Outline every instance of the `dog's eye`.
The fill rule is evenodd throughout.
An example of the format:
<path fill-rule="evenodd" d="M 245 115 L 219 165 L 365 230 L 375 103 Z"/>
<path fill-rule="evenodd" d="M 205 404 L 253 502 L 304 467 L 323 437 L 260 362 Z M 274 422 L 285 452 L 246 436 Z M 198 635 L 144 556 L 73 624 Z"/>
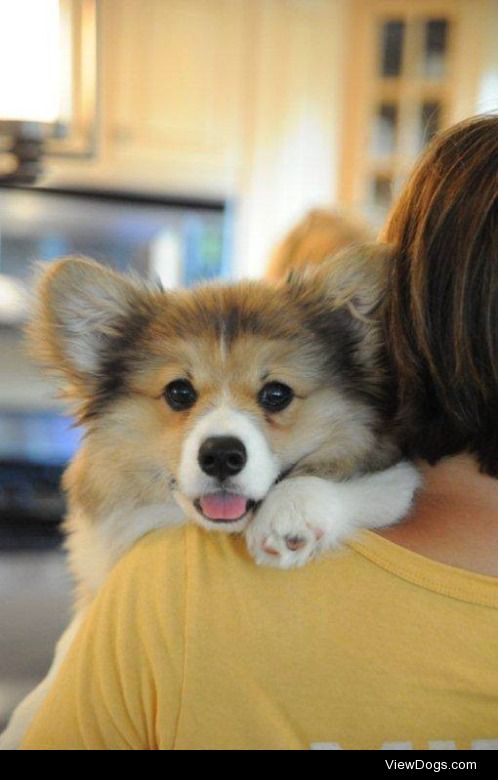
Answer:
<path fill-rule="evenodd" d="M 286 408 L 292 402 L 294 395 L 293 390 L 288 386 L 282 383 L 276 382 L 270 382 L 263 386 L 258 395 L 258 402 L 265 410 L 272 412 L 277 412 Z"/>
<path fill-rule="evenodd" d="M 173 381 L 166 386 L 163 395 L 169 406 L 176 411 L 181 411 L 191 408 L 195 403 L 197 399 L 197 394 L 191 383 L 187 380 L 180 379 Z"/>

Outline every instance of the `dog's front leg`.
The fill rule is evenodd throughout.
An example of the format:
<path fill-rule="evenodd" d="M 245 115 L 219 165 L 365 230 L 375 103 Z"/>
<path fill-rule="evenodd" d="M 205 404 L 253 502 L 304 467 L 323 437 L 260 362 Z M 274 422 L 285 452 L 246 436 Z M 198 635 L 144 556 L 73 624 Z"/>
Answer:
<path fill-rule="evenodd" d="M 303 565 L 320 553 L 338 546 L 358 529 L 388 526 L 398 521 L 407 514 L 420 481 L 420 475 L 411 463 L 403 461 L 385 470 L 339 482 L 315 476 L 290 477 L 277 484 L 266 497 L 246 531 L 246 539 L 249 550 L 257 563 L 285 569 Z"/>
<path fill-rule="evenodd" d="M 68 627 L 62 635 L 57 644 L 53 661 L 47 675 L 37 687 L 27 695 L 17 707 L 12 715 L 7 727 L 0 737 L 0 750 L 15 750 L 19 749 L 36 714 L 41 707 L 47 695 L 53 681 L 74 638 L 78 631 L 83 619 L 84 611 L 80 611 L 75 616 Z"/>

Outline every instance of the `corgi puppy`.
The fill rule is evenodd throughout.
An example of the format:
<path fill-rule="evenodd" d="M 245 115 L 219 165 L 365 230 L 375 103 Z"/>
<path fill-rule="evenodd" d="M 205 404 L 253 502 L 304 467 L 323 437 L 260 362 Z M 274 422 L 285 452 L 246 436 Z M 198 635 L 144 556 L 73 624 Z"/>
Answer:
<path fill-rule="evenodd" d="M 278 286 L 262 281 L 204 285 L 194 290 L 162 291 L 135 278 L 122 276 L 87 259 L 69 258 L 49 264 L 41 277 L 29 337 L 35 356 L 59 377 L 85 435 L 80 449 L 65 474 L 63 485 L 69 501 L 65 525 L 70 566 L 76 582 L 76 616 L 59 643 L 49 675 L 16 711 L 0 743 L 2 749 L 17 748 L 42 701 L 93 596 L 116 561 L 142 535 L 162 526 L 194 521 L 209 531 L 245 534 L 249 550 L 258 563 L 287 568 L 300 565 L 351 535 L 357 528 L 389 525 L 407 514 L 419 479 L 413 466 L 401 460 L 392 427 L 394 393 L 382 339 L 382 302 L 387 252 L 376 245 L 353 249 Z"/>

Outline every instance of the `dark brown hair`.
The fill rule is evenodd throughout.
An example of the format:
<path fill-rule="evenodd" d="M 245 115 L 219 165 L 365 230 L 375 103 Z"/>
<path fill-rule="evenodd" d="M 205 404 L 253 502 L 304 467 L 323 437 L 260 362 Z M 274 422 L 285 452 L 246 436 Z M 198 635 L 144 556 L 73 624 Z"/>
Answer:
<path fill-rule="evenodd" d="M 390 216 L 383 237 L 394 249 L 394 262 L 390 268 L 386 309 L 386 326 L 388 347 L 398 381 L 398 419 L 405 453 L 434 463 L 442 457 L 468 451 L 476 456 L 483 472 L 498 477 L 498 116 L 482 116 L 460 123 L 435 139 L 426 151 Z"/>

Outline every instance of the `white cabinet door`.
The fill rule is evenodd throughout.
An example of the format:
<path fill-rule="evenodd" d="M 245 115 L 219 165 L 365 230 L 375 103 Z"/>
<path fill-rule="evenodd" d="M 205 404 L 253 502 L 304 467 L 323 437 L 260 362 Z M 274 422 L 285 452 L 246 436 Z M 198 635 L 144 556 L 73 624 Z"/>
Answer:
<path fill-rule="evenodd" d="M 244 22 L 247 9 L 242 0 L 106 0 L 102 6 L 103 44 L 102 60 L 105 109 L 105 133 L 106 155 L 111 165 L 126 168 L 128 177 L 151 181 L 169 189 L 205 191 L 221 194 L 231 191 L 239 162 L 244 99 L 244 66 L 248 43 L 248 28 Z"/>

